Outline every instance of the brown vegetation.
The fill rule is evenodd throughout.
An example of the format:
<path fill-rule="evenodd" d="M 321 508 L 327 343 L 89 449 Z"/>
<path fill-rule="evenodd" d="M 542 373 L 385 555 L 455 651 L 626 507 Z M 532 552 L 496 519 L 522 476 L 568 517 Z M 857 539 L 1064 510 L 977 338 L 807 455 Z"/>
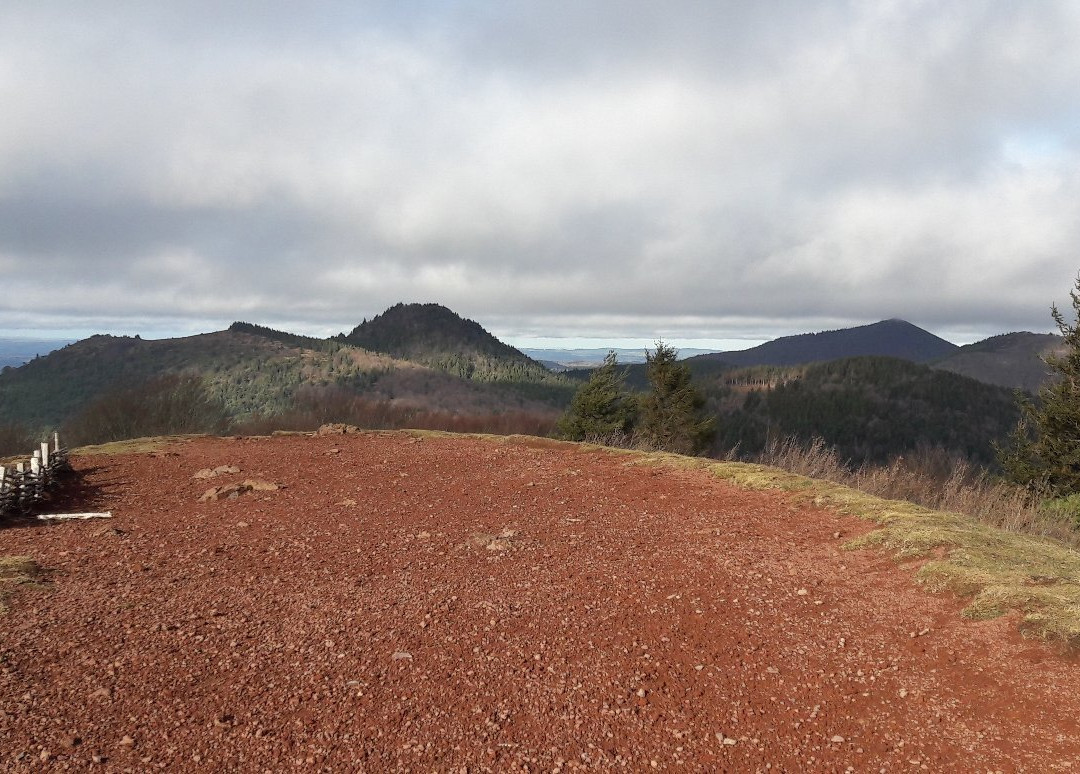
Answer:
<path fill-rule="evenodd" d="M 999 480 L 968 462 L 934 449 L 925 449 L 907 457 L 898 457 L 885 466 L 863 465 L 853 469 L 844 464 L 836 452 L 820 439 L 805 443 L 793 438 L 772 440 L 756 462 L 797 474 L 841 484 L 886 499 L 907 501 L 933 510 L 964 514 L 987 524 L 1007 531 L 1054 538 L 1074 547 L 1080 547 L 1080 535 L 1073 520 L 1060 511 L 1045 506 L 1037 495 L 1022 487 Z"/>
<path fill-rule="evenodd" d="M 464 413 L 427 409 L 391 400 L 371 399 L 339 388 L 301 390 L 293 409 L 281 414 L 255 418 L 237 425 L 233 430 L 240 435 L 265 435 L 277 431 L 310 431 L 329 423 L 342 423 L 372 430 L 399 429 L 407 428 L 470 433 L 548 435 L 553 434 L 558 415 L 555 411 L 544 412 L 523 410 L 483 413 Z"/>

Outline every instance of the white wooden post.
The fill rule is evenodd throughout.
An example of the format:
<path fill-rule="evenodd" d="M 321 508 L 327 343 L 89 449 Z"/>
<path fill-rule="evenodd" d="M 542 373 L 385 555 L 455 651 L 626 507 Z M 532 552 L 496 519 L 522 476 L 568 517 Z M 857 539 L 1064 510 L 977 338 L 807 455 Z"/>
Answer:
<path fill-rule="evenodd" d="M 30 469 L 32 474 L 36 477 L 40 475 L 41 467 L 41 462 L 40 451 L 35 451 L 30 461 Z"/>
<path fill-rule="evenodd" d="M 5 483 L 6 474 L 7 470 L 6 470 L 5 466 L 0 466 L 0 495 L 3 492 Z"/>
<path fill-rule="evenodd" d="M 53 452 L 59 454 L 60 448 L 59 436 L 58 432 L 53 432 Z"/>
<path fill-rule="evenodd" d="M 48 442 L 41 442 L 40 446 L 41 450 L 40 452 L 42 461 L 46 467 L 50 464 L 50 455 L 49 446 Z"/>

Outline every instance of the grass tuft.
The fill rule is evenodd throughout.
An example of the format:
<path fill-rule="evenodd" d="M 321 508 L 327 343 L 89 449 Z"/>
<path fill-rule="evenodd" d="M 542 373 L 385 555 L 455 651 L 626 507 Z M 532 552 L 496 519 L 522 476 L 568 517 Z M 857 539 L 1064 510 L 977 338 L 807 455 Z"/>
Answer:
<path fill-rule="evenodd" d="M 35 560 L 27 556 L 5 556 L 0 558 L 0 614 L 7 613 L 7 602 L 18 588 L 29 585 L 35 587 L 40 587 L 39 581 L 45 574 Z"/>

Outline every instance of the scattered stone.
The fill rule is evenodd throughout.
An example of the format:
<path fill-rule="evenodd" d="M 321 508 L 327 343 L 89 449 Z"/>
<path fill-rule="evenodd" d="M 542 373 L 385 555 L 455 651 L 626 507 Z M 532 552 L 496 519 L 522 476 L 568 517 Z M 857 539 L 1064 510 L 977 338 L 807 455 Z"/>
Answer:
<path fill-rule="evenodd" d="M 839 734 L 832 736 L 830 742 L 838 744 L 845 742 L 845 738 Z"/>
<path fill-rule="evenodd" d="M 251 491 L 276 491 L 283 488 L 283 485 L 272 482 L 265 481 L 257 479 L 247 479 L 241 483 L 241 487 L 246 487 Z"/>
<path fill-rule="evenodd" d="M 235 474 L 241 472 L 239 467 L 228 465 L 223 465 L 212 469 L 208 468 L 201 469 L 194 474 L 192 478 L 199 479 L 207 479 L 216 477 L 220 475 Z"/>
<path fill-rule="evenodd" d="M 393 661 L 407 660 L 412 661 L 412 654 L 406 651 L 400 651 L 393 653 L 392 657 L 391 657 Z"/>
<path fill-rule="evenodd" d="M 318 436 L 337 435 L 341 435 L 361 432 L 360 428 L 353 425 L 341 423 L 328 423 L 319 427 L 316 433 Z"/>
<path fill-rule="evenodd" d="M 271 491 L 276 491 L 284 487 L 280 484 L 254 479 L 248 479 L 240 483 L 229 484 L 212 488 L 203 493 L 199 498 L 199 502 L 212 501 L 218 501 L 228 499 L 235 499 L 241 495 L 254 491 L 264 492 Z"/>
<path fill-rule="evenodd" d="M 908 694 L 908 692 L 906 688 L 901 688 L 898 692 L 900 698 L 906 698 Z"/>
<path fill-rule="evenodd" d="M 797 596 L 805 596 L 808 594 L 808 590 L 805 588 L 801 588 L 796 591 Z"/>
<path fill-rule="evenodd" d="M 135 741 L 130 735 L 126 735 L 120 740 L 119 745 L 121 746 L 128 747 L 132 747 L 135 745 Z"/>
<path fill-rule="evenodd" d="M 239 488 L 237 484 L 219 487 L 213 487 L 205 491 L 199 498 L 199 502 L 212 501 L 216 501 L 226 499 L 231 496 L 238 494 Z"/>
<path fill-rule="evenodd" d="M 112 699 L 112 693 L 111 689 L 102 686 L 91 693 L 88 698 L 91 699 Z"/>

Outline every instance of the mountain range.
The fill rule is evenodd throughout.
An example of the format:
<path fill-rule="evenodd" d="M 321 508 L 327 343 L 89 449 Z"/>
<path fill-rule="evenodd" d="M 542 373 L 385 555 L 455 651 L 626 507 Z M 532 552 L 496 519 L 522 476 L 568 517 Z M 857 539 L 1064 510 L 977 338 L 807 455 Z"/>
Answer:
<path fill-rule="evenodd" d="M 884 356 L 922 363 L 947 357 L 959 350 L 958 346 L 903 320 L 891 319 L 872 324 L 844 329 L 782 337 L 746 350 L 698 355 L 697 359 L 714 360 L 737 366 L 773 365 L 778 366 L 796 365 L 861 356 Z"/>
<path fill-rule="evenodd" d="M 284 415 L 314 395 L 357 396 L 394 405 L 461 415 L 490 415 L 523 410 L 554 417 L 563 410 L 588 370 L 554 373 L 537 360 L 498 340 L 482 327 L 439 304 L 400 304 L 360 324 L 348 333 L 323 340 L 238 321 L 224 331 L 172 339 L 144 340 L 137 337 L 93 336 L 0 373 L 0 425 L 14 423 L 36 429 L 62 426 L 98 396 L 168 373 L 196 374 L 236 420 Z M 990 442 L 1003 436 L 1016 418 L 1010 387 L 1035 390 L 1046 380 L 1046 369 L 1038 356 L 1060 345 L 1060 337 L 1026 333 L 1007 334 L 961 348 L 903 320 L 886 320 L 872 325 L 782 338 L 748 350 L 697 355 L 685 360 L 721 421 L 723 441 L 749 451 L 761 445 L 770 433 L 825 437 L 854 459 L 878 459 L 920 443 L 940 445 L 972 459 L 991 459 Z M 626 366 L 628 385 L 646 389 L 644 364 Z"/>

